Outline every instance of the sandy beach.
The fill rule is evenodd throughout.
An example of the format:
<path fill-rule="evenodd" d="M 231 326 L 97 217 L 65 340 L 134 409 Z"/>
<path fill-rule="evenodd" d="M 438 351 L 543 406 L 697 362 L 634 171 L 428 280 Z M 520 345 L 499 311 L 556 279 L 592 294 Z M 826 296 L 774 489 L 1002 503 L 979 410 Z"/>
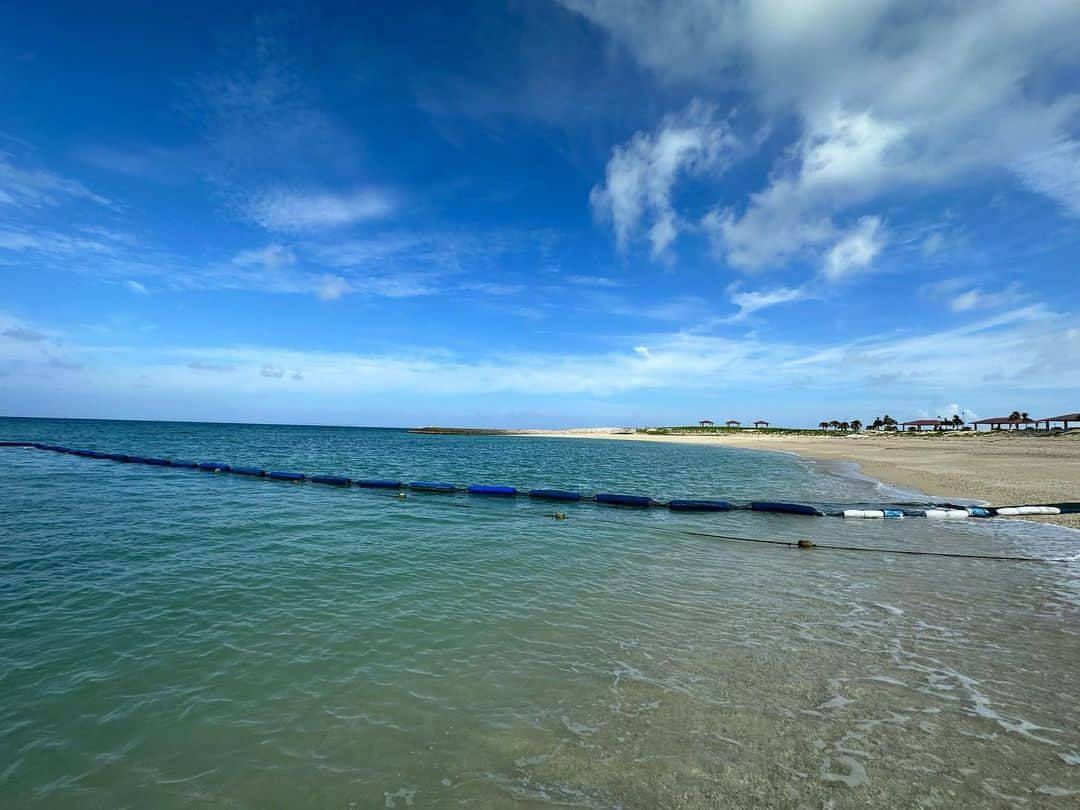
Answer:
<path fill-rule="evenodd" d="M 1033 504 L 1080 500 L 1080 430 L 1054 436 L 1034 431 L 948 432 L 805 435 L 748 430 L 688 435 L 629 433 L 613 427 L 546 431 L 522 431 L 529 435 L 715 445 L 767 451 L 788 452 L 821 461 L 847 461 L 857 463 L 861 472 L 880 481 L 936 496 L 982 500 L 992 505 Z M 1038 519 L 1080 529 L 1080 515 L 1064 515 Z"/>

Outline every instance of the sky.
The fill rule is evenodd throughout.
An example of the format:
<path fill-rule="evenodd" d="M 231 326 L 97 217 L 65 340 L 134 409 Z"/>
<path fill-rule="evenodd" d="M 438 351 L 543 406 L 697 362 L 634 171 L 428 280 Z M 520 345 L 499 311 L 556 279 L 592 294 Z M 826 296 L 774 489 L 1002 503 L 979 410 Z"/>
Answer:
<path fill-rule="evenodd" d="M 730 1 L 580 0 L 432 4 L 56 3 L 7 4 L 0 27 L 0 415 L 336 424 L 538 427 L 689 424 L 704 419 L 814 426 L 821 420 L 1003 415 L 1019 409 L 1037 418 L 1080 409 L 1080 4 L 1073 0 L 954 2 L 911 0 Z"/>

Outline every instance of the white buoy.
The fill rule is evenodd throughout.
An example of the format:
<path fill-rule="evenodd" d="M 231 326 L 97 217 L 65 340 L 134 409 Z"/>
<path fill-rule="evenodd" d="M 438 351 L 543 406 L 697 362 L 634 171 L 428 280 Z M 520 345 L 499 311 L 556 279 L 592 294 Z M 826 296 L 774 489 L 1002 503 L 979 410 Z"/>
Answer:
<path fill-rule="evenodd" d="M 938 519 L 949 519 L 966 518 L 970 516 L 967 510 L 953 509 L 929 509 L 924 512 L 925 518 Z"/>
<path fill-rule="evenodd" d="M 995 509 L 997 515 L 1009 516 L 1024 515 L 1057 515 L 1061 513 L 1059 507 L 1043 506 L 1021 506 L 1017 507 L 1006 507 Z"/>

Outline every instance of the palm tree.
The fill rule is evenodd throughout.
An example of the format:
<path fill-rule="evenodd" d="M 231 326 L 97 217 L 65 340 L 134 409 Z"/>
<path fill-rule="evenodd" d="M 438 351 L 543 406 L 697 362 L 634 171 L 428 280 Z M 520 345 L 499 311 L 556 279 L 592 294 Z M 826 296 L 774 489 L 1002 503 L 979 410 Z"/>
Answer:
<path fill-rule="evenodd" d="M 951 420 L 951 423 L 954 429 L 958 429 L 963 426 L 964 422 L 963 418 L 958 414 L 954 414 Z"/>
<path fill-rule="evenodd" d="M 897 424 L 896 420 L 887 414 L 882 419 L 884 425 L 886 429 L 890 428 L 894 428 Z"/>
<path fill-rule="evenodd" d="M 845 431 L 849 431 L 850 429 L 850 423 L 846 421 L 839 423 L 839 428 Z"/>
<path fill-rule="evenodd" d="M 819 422 L 819 428 L 823 430 L 827 431 L 829 427 L 829 423 L 826 421 L 823 421 Z"/>
<path fill-rule="evenodd" d="M 884 425 L 884 420 L 880 417 L 876 417 L 872 423 L 871 426 L 872 429 L 877 430 L 881 429 Z"/>
<path fill-rule="evenodd" d="M 1014 410 L 1008 417 L 1012 429 L 1016 429 L 1018 425 L 1022 418 L 1022 414 L 1018 410 Z"/>
<path fill-rule="evenodd" d="M 863 425 L 860 420 L 856 419 L 850 422 L 850 429 L 856 432 L 860 431 Z"/>
<path fill-rule="evenodd" d="M 839 429 L 841 423 L 837 420 L 832 420 L 829 422 L 829 426 L 835 430 Z"/>

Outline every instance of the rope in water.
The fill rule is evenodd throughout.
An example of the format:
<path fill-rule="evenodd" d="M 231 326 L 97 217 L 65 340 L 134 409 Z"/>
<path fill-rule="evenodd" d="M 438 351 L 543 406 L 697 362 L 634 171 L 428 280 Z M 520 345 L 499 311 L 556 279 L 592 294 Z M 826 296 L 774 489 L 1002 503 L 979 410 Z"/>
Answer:
<path fill-rule="evenodd" d="M 902 555 L 943 557 L 947 558 L 1036 563 L 1061 563 L 1076 562 L 1075 560 L 1056 558 L 1041 558 L 1003 555 L 963 554 L 917 550 L 906 550 L 813 543 L 809 540 L 788 541 L 746 537 L 685 530 L 657 529 L 660 531 L 708 538 L 792 547 L 803 549 L 821 549 Z"/>

